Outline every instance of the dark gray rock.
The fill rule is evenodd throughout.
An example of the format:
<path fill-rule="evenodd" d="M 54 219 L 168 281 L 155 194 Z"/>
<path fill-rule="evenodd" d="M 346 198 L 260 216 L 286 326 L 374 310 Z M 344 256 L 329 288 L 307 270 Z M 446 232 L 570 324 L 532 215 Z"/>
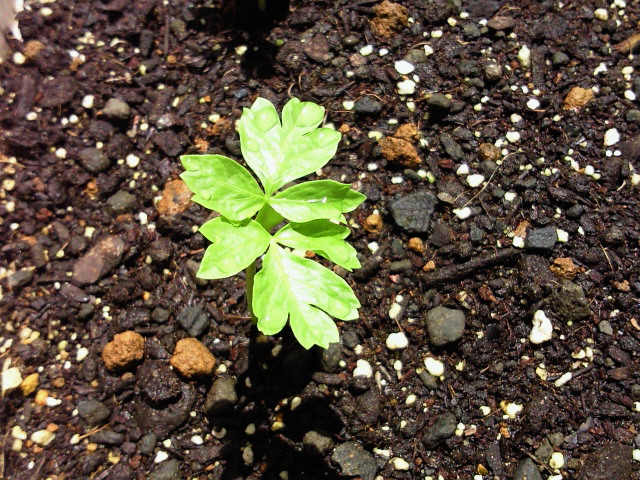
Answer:
<path fill-rule="evenodd" d="M 430 374 L 427 370 L 420 370 L 418 376 L 427 389 L 432 390 L 438 390 L 438 379 L 434 376 Z"/>
<path fill-rule="evenodd" d="M 101 402 L 91 399 L 89 400 L 84 400 L 79 402 L 77 406 L 78 414 L 89 426 L 96 426 L 102 424 L 111 416 L 111 410 Z"/>
<path fill-rule="evenodd" d="M 458 422 L 456 416 L 450 412 L 446 412 L 438 417 L 436 421 L 432 426 L 428 428 L 422 439 L 423 444 L 427 450 L 432 450 L 442 442 L 454 435 Z"/>
<path fill-rule="evenodd" d="M 620 443 L 608 443 L 588 455 L 583 467 L 577 477 L 577 480 L 631 480 L 632 468 L 632 446 Z"/>
<path fill-rule="evenodd" d="M 129 192 L 122 190 L 120 190 L 113 195 L 107 199 L 106 204 L 111 212 L 117 215 L 131 212 L 134 209 L 137 197 Z"/>
<path fill-rule="evenodd" d="M 78 152 L 78 157 L 81 164 L 85 169 L 92 173 L 97 173 L 107 169 L 111 166 L 111 161 L 107 155 L 102 150 L 95 148 L 86 148 Z"/>
<path fill-rule="evenodd" d="M 123 159 L 131 152 L 132 147 L 132 143 L 130 139 L 124 134 L 119 133 L 114 135 L 104 147 L 104 151 L 108 157 L 114 160 L 118 160 Z"/>
<path fill-rule="evenodd" d="M 535 455 L 542 463 L 546 464 L 549 460 L 554 452 L 554 450 L 548 439 L 543 439 L 539 446 L 535 451 Z"/>
<path fill-rule="evenodd" d="M 141 438 L 139 442 L 139 449 L 141 454 L 147 455 L 151 455 L 153 452 L 156 446 L 158 438 L 155 433 L 148 433 Z"/>
<path fill-rule="evenodd" d="M 153 142 L 169 157 L 175 157 L 180 154 L 183 150 L 183 146 L 180 138 L 177 134 L 172 131 L 165 131 L 157 133 L 153 136 Z"/>
<path fill-rule="evenodd" d="M 153 262 L 162 264 L 171 258 L 173 247 L 173 243 L 168 237 L 162 237 L 152 242 L 146 250 L 146 254 L 150 256 Z"/>
<path fill-rule="evenodd" d="M 237 394 L 235 389 L 236 385 L 236 380 L 232 378 L 225 377 L 216 379 L 215 381 L 207 394 L 204 404 L 204 411 L 207 416 L 217 416 L 230 412 L 237 401 Z"/>
<path fill-rule="evenodd" d="M 113 430 L 101 430 L 91 435 L 89 438 L 91 442 L 104 445 L 113 446 L 117 446 L 123 443 L 125 438 L 124 434 L 112 431 Z"/>
<path fill-rule="evenodd" d="M 107 121 L 101 120 L 95 120 L 90 123 L 89 127 L 89 131 L 93 138 L 98 141 L 105 142 L 112 136 L 115 129 L 113 125 Z"/>
<path fill-rule="evenodd" d="M 464 156 L 464 152 L 460 146 L 449 134 L 443 133 L 440 137 L 440 141 L 445 151 L 454 161 L 459 161 L 463 160 Z"/>
<path fill-rule="evenodd" d="M 574 322 L 590 316 L 591 312 L 588 301 L 585 296 L 583 289 L 579 286 L 568 280 L 562 280 L 560 288 L 555 290 L 545 301 L 549 305 L 550 311 L 550 315 L 563 322 Z"/>
<path fill-rule="evenodd" d="M 165 309 L 160 307 L 157 307 L 152 311 L 151 316 L 152 320 L 157 323 L 162 324 L 166 323 L 169 318 L 169 313 L 170 312 Z"/>
<path fill-rule="evenodd" d="M 375 116 L 380 114 L 382 110 L 382 103 L 373 97 L 369 96 L 363 96 L 355 101 L 354 108 L 354 113 L 362 115 L 368 115 Z"/>
<path fill-rule="evenodd" d="M 631 123 L 640 124 L 640 110 L 634 109 L 629 109 L 625 114 L 625 119 L 626 121 Z"/>
<path fill-rule="evenodd" d="M 122 258 L 125 248 L 125 242 L 118 236 L 110 236 L 103 239 L 99 242 L 74 264 L 73 273 L 73 282 L 79 285 L 89 285 L 96 282 L 119 264 Z"/>
<path fill-rule="evenodd" d="M 427 233 L 430 227 L 433 214 L 438 201 L 436 196 L 427 190 L 419 190 L 397 198 L 390 203 L 389 208 L 396 224 L 409 232 L 422 233 Z"/>
<path fill-rule="evenodd" d="M 410 272 L 413 267 L 411 261 L 408 259 L 401 259 L 403 260 L 394 261 L 389 264 L 389 273 L 403 273 Z"/>
<path fill-rule="evenodd" d="M 524 243 L 527 250 L 545 251 L 549 252 L 553 250 L 558 239 L 557 235 L 557 231 L 555 227 L 544 227 L 546 228 L 536 229 L 528 232 Z"/>
<path fill-rule="evenodd" d="M 184 478 L 180 471 L 180 462 L 176 459 L 169 459 L 161 464 L 153 470 L 148 477 L 148 480 L 180 480 Z"/>
<path fill-rule="evenodd" d="M 460 310 L 452 309 L 440 306 L 432 309 L 427 312 L 426 319 L 426 324 L 429 335 L 430 343 L 436 347 L 440 347 L 459 340 L 463 335 L 465 327 L 465 314 Z"/>
<path fill-rule="evenodd" d="M 334 442 L 328 434 L 312 430 L 306 433 L 303 438 L 303 445 L 307 454 L 315 456 L 325 456 L 334 446 Z"/>
<path fill-rule="evenodd" d="M 138 368 L 137 375 L 137 383 L 145 399 L 153 405 L 160 405 L 177 401 L 181 394 L 181 384 L 176 374 L 165 362 L 161 361 L 147 360 Z"/>
<path fill-rule="evenodd" d="M 103 115 L 107 118 L 121 120 L 126 120 L 130 116 L 131 110 L 128 104 L 122 100 L 117 98 L 110 98 L 107 102 L 102 110 Z"/>
<path fill-rule="evenodd" d="M 519 462 L 514 475 L 513 480 L 543 480 L 539 470 L 533 460 L 529 458 L 525 458 Z"/>
<path fill-rule="evenodd" d="M 319 63 L 324 63 L 331 59 L 333 55 L 330 51 L 330 47 L 326 36 L 317 34 L 307 42 L 305 42 L 303 49 L 304 53 L 311 59 Z"/>
<path fill-rule="evenodd" d="M 341 358 L 341 347 L 340 343 L 331 343 L 327 349 L 320 349 L 320 367 L 323 372 L 330 373 L 334 373 L 338 369 Z"/>
<path fill-rule="evenodd" d="M 26 285 L 30 284 L 34 277 L 34 273 L 35 273 L 33 269 L 23 269 L 11 274 L 8 278 L 8 283 L 11 289 L 15 289 L 20 288 Z"/>
<path fill-rule="evenodd" d="M 559 67 L 567 65 L 570 61 L 569 57 L 566 53 L 559 51 L 558 52 L 554 52 L 551 58 L 552 65 L 555 67 Z"/>
<path fill-rule="evenodd" d="M 427 100 L 427 104 L 429 108 L 437 113 L 446 113 L 450 110 L 451 106 L 451 101 L 445 94 L 437 93 L 430 96 Z"/>
<path fill-rule="evenodd" d="M 339 465 L 343 474 L 351 476 L 359 476 L 366 480 L 374 480 L 378 469 L 376 459 L 371 453 L 366 450 L 357 442 L 345 442 L 334 449 L 331 459 Z"/>
<path fill-rule="evenodd" d="M 197 337 L 206 331 L 209 325 L 209 318 L 206 312 L 199 306 L 192 306 L 184 308 L 180 311 L 177 317 L 178 322 L 182 328 L 188 332 L 190 336 Z"/>
<path fill-rule="evenodd" d="M 484 76 L 487 81 L 491 82 L 495 82 L 499 80 L 502 76 L 503 72 L 501 67 L 498 63 L 492 62 L 488 62 L 484 67 Z"/>

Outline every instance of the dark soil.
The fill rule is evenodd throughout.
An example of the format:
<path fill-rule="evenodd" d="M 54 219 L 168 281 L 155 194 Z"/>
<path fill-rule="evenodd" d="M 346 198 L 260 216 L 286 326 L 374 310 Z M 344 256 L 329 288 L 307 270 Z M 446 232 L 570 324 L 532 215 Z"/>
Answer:
<path fill-rule="evenodd" d="M 640 135 L 638 58 L 634 56 L 640 13 L 639 3 L 470 0 L 401 1 L 409 18 L 384 16 L 374 1 L 313 1 L 271 6 L 272 18 L 266 18 L 250 3 L 221 7 L 205 1 L 114 0 L 109 2 L 34 2 L 18 16 L 25 43 L 10 42 L 27 60 L 0 64 L 0 145 L 2 149 L 0 353 L 5 381 L 17 366 L 22 378 L 39 373 L 35 391 L 11 388 L 0 398 L 0 476 L 9 479 L 304 479 L 327 478 L 467 479 L 518 478 L 640 479 L 639 457 L 640 241 Z M 337 155 L 320 174 L 352 185 L 369 199 L 349 217 L 363 268 L 346 276 L 362 304 L 359 321 L 338 324 L 343 341 L 326 352 L 301 349 L 289 333 L 267 338 L 256 335 L 247 316 L 242 276 L 207 283 L 193 276 L 207 242 L 195 230 L 211 213 L 184 201 L 179 154 L 208 152 L 241 158 L 234 122 L 259 95 L 282 107 L 292 95 L 325 106 L 328 121 L 344 133 Z M 217 357 L 214 377 L 187 380 L 168 367 L 177 340 L 196 335 Z M 143 362 L 116 373 L 107 371 L 100 353 L 116 334 L 130 329 L 146 337 Z M 427 313 L 439 305 L 465 314 L 463 335 L 427 329 Z M 553 324 L 553 337 L 539 344 L 530 341 L 534 314 L 541 309 Z M 373 133 L 404 138 L 402 155 L 382 151 Z M 592 91 L 593 98 L 579 104 L 564 103 L 574 86 Z M 409 345 L 400 351 L 388 348 L 388 335 L 404 331 Z M 442 362 L 445 373 L 438 379 L 424 370 L 427 356 Z M 414 94 L 398 95 L 398 81 L 417 80 Z M 416 69 L 403 77 L 393 65 L 404 58 Z M 394 132 L 404 124 L 415 124 L 417 135 Z M 438 346 L 437 335 L 453 335 L 454 341 Z M 46 446 L 42 443 L 43 429 L 56 435 Z M 210 391 L 215 378 L 229 379 Z"/>

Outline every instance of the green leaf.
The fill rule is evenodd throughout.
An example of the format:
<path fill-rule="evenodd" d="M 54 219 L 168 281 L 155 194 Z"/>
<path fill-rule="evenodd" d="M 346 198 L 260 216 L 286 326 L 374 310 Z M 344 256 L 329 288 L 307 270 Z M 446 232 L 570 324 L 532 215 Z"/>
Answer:
<path fill-rule="evenodd" d="M 266 201 L 265 196 L 256 181 L 245 168 L 233 160 L 221 155 L 185 155 L 180 158 L 185 170 L 180 176 L 189 188 L 194 192 L 193 201 L 213 210 L 220 212 L 224 216 L 233 220 L 242 220 L 250 217 L 256 213 Z"/>
<path fill-rule="evenodd" d="M 299 184 L 289 188 L 271 198 L 269 202 L 272 208 L 288 220 L 301 223 L 319 219 L 340 220 L 342 213 L 352 211 L 367 197 L 350 189 L 349 185 L 329 180 L 317 180 Z"/>
<path fill-rule="evenodd" d="M 352 320 L 358 317 L 358 309 L 360 304 L 349 286 L 343 279 L 314 261 L 296 256 L 273 243 L 263 259 L 262 268 L 255 277 L 252 309 L 258 320 L 258 328 L 267 335 L 275 334 L 281 330 L 289 319 L 293 331 L 297 339 L 306 349 L 316 344 L 326 349 L 329 344 L 339 340 L 337 329 L 326 314 L 344 320 Z"/>
<path fill-rule="evenodd" d="M 245 160 L 260 180 L 266 192 L 270 194 L 278 188 L 278 182 L 284 155 L 281 149 L 281 125 L 276 109 L 268 100 L 259 97 L 249 109 L 245 108 L 239 122 L 239 130 L 242 154 Z"/>
<path fill-rule="evenodd" d="M 309 133 L 319 126 L 323 119 L 325 111 L 323 107 L 312 102 L 303 102 L 296 98 L 292 98 L 284 107 L 282 111 L 282 125 L 283 139 L 289 140 L 295 137 L 301 136 Z"/>
<path fill-rule="evenodd" d="M 212 243 L 206 250 L 197 275 L 199 278 L 214 279 L 229 277 L 246 268 L 268 248 L 271 238 L 270 234 L 256 221 L 249 219 L 240 222 L 234 223 L 223 217 L 218 217 L 203 224 L 199 230 Z"/>
<path fill-rule="evenodd" d="M 280 223 L 284 220 L 282 216 L 278 213 L 267 203 L 262 209 L 257 219 L 264 228 L 268 231 L 272 228 Z"/>
<path fill-rule="evenodd" d="M 278 242 L 294 249 L 311 250 L 350 271 L 355 268 L 359 268 L 360 264 L 355 249 L 344 240 L 349 234 L 349 228 L 321 219 L 305 223 L 294 223 L 286 225 L 274 235 L 274 239 Z"/>
<path fill-rule="evenodd" d="M 326 165 L 335 154 L 339 143 L 341 139 L 341 134 L 334 130 L 327 128 L 319 128 L 306 135 L 293 140 L 286 145 L 285 156 L 282 168 L 281 181 L 283 185 L 291 181 L 315 172 L 319 169 Z"/>

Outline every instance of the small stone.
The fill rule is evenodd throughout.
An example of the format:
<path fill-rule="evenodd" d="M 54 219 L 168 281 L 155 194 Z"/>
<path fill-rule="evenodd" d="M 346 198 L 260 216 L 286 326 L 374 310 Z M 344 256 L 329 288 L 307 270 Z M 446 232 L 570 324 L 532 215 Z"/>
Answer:
<path fill-rule="evenodd" d="M 122 190 L 120 190 L 113 195 L 107 199 L 106 204 L 113 214 L 118 215 L 131 212 L 134 209 L 137 197 L 129 192 Z"/>
<path fill-rule="evenodd" d="M 530 68 L 531 64 L 531 52 L 527 45 L 523 45 L 518 52 L 517 57 L 521 67 L 525 70 Z"/>
<path fill-rule="evenodd" d="M 518 463 L 515 474 L 514 475 L 513 480 L 543 480 L 539 470 L 533 460 L 529 458 L 525 458 Z"/>
<path fill-rule="evenodd" d="M 413 95 L 415 92 L 416 83 L 413 80 L 407 79 L 397 83 L 397 91 L 399 95 Z"/>
<path fill-rule="evenodd" d="M 607 9 L 605 8 L 598 8 L 593 12 L 595 17 L 599 20 L 603 21 L 607 21 L 609 19 L 609 15 Z"/>
<path fill-rule="evenodd" d="M 182 474 L 180 470 L 180 461 L 176 459 L 170 459 L 164 462 L 151 472 L 147 478 L 149 480 L 181 480 L 185 478 Z"/>
<path fill-rule="evenodd" d="M 427 102 L 428 107 L 432 110 L 436 111 L 436 113 L 447 113 L 451 108 L 452 101 L 445 94 L 435 93 L 428 97 Z"/>
<path fill-rule="evenodd" d="M 46 430 L 40 430 L 33 433 L 30 438 L 36 444 L 44 447 L 51 443 L 55 439 L 55 435 L 52 431 Z"/>
<path fill-rule="evenodd" d="M 416 142 L 419 138 L 419 133 L 417 127 L 414 123 L 406 123 L 408 124 L 403 124 L 398 127 L 396 131 L 393 135 L 393 137 L 404 140 L 408 142 Z"/>
<path fill-rule="evenodd" d="M 90 441 L 101 445 L 112 446 L 119 446 L 124 442 L 125 438 L 124 434 L 107 429 L 105 430 L 101 430 L 94 433 L 89 437 Z"/>
<path fill-rule="evenodd" d="M 177 320 L 181 327 L 188 332 L 191 337 L 198 337 L 206 331 L 209 326 L 209 318 L 206 312 L 199 306 L 192 306 L 184 308 L 180 311 L 177 317 Z"/>
<path fill-rule="evenodd" d="M 373 375 L 373 371 L 371 366 L 369 362 L 360 358 L 356 363 L 356 366 L 353 371 L 353 377 L 360 377 L 371 378 Z"/>
<path fill-rule="evenodd" d="M 613 128 L 606 131 L 604 137 L 604 146 L 607 147 L 612 146 L 616 144 L 620 141 L 620 134 L 617 129 Z"/>
<path fill-rule="evenodd" d="M 567 280 L 562 280 L 559 288 L 553 291 L 546 301 L 549 305 L 553 317 L 561 321 L 568 322 L 574 322 L 591 316 L 591 311 L 589 307 L 590 302 L 586 298 L 582 287 Z"/>
<path fill-rule="evenodd" d="M 162 215 L 174 216 L 187 210 L 191 204 L 192 192 L 181 179 L 177 179 L 165 183 L 162 193 L 162 197 L 157 204 L 158 213 Z"/>
<path fill-rule="evenodd" d="M 118 236 L 109 236 L 100 241 L 75 263 L 73 270 L 73 279 L 75 283 L 81 286 L 95 283 L 119 264 L 122 258 L 125 248 L 124 241 Z"/>
<path fill-rule="evenodd" d="M 128 104 L 122 100 L 117 98 L 110 98 L 102 110 L 103 115 L 107 118 L 120 120 L 124 120 L 129 117 L 131 112 L 130 108 Z"/>
<path fill-rule="evenodd" d="M 519 132 L 515 131 L 508 131 L 505 136 L 507 140 L 511 143 L 517 143 L 521 138 L 521 136 Z"/>
<path fill-rule="evenodd" d="M 424 245 L 421 239 L 417 237 L 413 237 L 408 240 L 408 244 L 407 245 L 409 249 L 410 250 L 420 254 L 424 253 Z"/>
<path fill-rule="evenodd" d="M 216 379 L 209 391 L 204 402 L 204 411 L 207 416 L 218 416 L 227 414 L 232 410 L 238 399 L 236 391 L 236 381 L 232 378 L 226 378 L 224 377 Z"/>
<path fill-rule="evenodd" d="M 432 450 L 445 440 L 453 436 L 456 430 L 458 422 L 455 415 L 451 412 L 447 412 L 441 415 L 440 415 L 434 424 L 428 428 L 422 439 L 423 444 L 427 450 Z"/>
<path fill-rule="evenodd" d="M 598 323 L 598 328 L 601 333 L 602 333 L 610 336 L 614 334 L 612 326 L 610 322 L 606 320 L 603 320 Z"/>
<path fill-rule="evenodd" d="M 387 348 L 392 351 L 401 350 L 407 348 L 408 344 L 408 340 L 406 336 L 403 332 L 396 332 L 391 334 L 387 337 L 386 344 Z"/>
<path fill-rule="evenodd" d="M 78 152 L 78 157 L 81 164 L 85 169 L 92 173 L 97 173 L 105 170 L 109 168 L 111 164 L 111 160 L 109 158 L 102 150 L 95 148 L 87 148 Z"/>
<path fill-rule="evenodd" d="M 173 355 L 171 359 L 171 365 L 179 371 L 184 376 L 188 378 L 196 376 L 201 376 L 210 375 L 213 371 L 215 364 L 215 359 L 207 347 L 195 338 L 185 338 L 178 341 Z"/>
<path fill-rule="evenodd" d="M 180 381 L 175 373 L 164 361 L 152 360 L 146 360 L 138 369 L 137 373 L 138 385 L 144 398 L 152 405 L 160 406 L 175 402 L 181 396 L 181 388 Z"/>
<path fill-rule="evenodd" d="M 543 310 L 539 310 L 535 312 L 533 319 L 533 327 L 529 336 L 531 343 L 536 344 L 544 343 L 552 338 L 553 326 Z"/>
<path fill-rule="evenodd" d="M 485 65 L 484 70 L 484 74 L 487 81 L 491 82 L 495 82 L 499 80 L 502 76 L 503 72 L 501 66 L 494 62 L 490 62 Z"/>
<path fill-rule="evenodd" d="M 157 437 L 155 433 L 148 433 L 141 438 L 139 442 L 139 448 L 141 453 L 145 455 L 149 455 L 153 453 L 157 443 Z"/>
<path fill-rule="evenodd" d="M 365 95 L 356 100 L 354 104 L 354 111 L 356 114 L 363 115 L 376 116 L 380 114 L 382 110 L 382 103 L 375 98 L 370 96 Z"/>
<path fill-rule="evenodd" d="M 334 447 L 334 443 L 330 436 L 326 434 L 312 430 L 305 433 L 303 440 L 303 445 L 307 454 L 314 456 L 324 456 Z"/>
<path fill-rule="evenodd" d="M 571 258 L 565 257 L 561 257 L 554 259 L 553 264 L 549 267 L 552 272 L 557 276 L 568 280 L 572 280 L 582 270 L 574 264 Z"/>
<path fill-rule="evenodd" d="M 468 176 L 466 180 L 468 185 L 473 188 L 475 188 L 479 186 L 484 182 L 485 178 L 483 175 L 479 174 L 473 174 Z"/>
<path fill-rule="evenodd" d="M 546 227 L 539 229 L 533 230 L 527 233 L 525 240 L 525 248 L 529 250 L 536 250 L 549 251 L 553 250 L 558 239 L 556 227 Z"/>
<path fill-rule="evenodd" d="M 126 369 L 136 362 L 142 360 L 144 353 L 144 338 L 136 332 L 130 331 L 125 332 L 115 335 L 113 340 L 106 345 L 102 353 L 102 358 L 108 370 L 113 370 Z"/>
<path fill-rule="evenodd" d="M 2 371 L 1 378 L 2 396 L 11 391 L 21 386 L 22 378 L 20 371 L 17 367 L 12 367 Z"/>
<path fill-rule="evenodd" d="M 465 318 L 464 313 L 460 310 L 452 309 L 440 306 L 432 309 L 427 312 L 426 323 L 430 341 L 432 345 L 438 347 L 458 341 L 463 335 L 465 327 Z"/>
<path fill-rule="evenodd" d="M 34 60 L 40 53 L 44 48 L 44 44 L 37 40 L 31 40 L 26 43 L 23 53 L 25 57 L 30 60 Z"/>
<path fill-rule="evenodd" d="M 388 161 L 405 167 L 412 168 L 419 166 L 421 160 L 415 147 L 409 142 L 403 139 L 392 137 L 384 137 L 378 142 L 381 149 L 381 153 Z"/>
<path fill-rule="evenodd" d="M 31 283 L 34 277 L 35 272 L 32 268 L 20 270 L 10 275 L 8 279 L 8 284 L 11 289 L 18 289 Z"/>
<path fill-rule="evenodd" d="M 20 384 L 20 388 L 22 392 L 25 397 L 33 393 L 38 386 L 39 382 L 39 373 L 32 373 L 25 378 Z"/>
<path fill-rule="evenodd" d="M 394 66 L 397 72 L 402 75 L 407 75 L 411 73 L 415 70 L 415 66 L 407 61 L 405 60 L 399 60 L 401 61 L 396 61 Z"/>
<path fill-rule="evenodd" d="M 443 362 L 434 358 L 430 356 L 425 358 L 424 363 L 428 373 L 432 376 L 436 378 L 441 377 L 444 373 L 445 368 Z"/>
<path fill-rule="evenodd" d="M 569 57 L 566 53 L 562 52 L 558 51 L 560 52 L 554 52 L 551 58 L 552 65 L 555 67 L 561 67 L 566 65 L 570 62 L 570 58 Z"/>
<path fill-rule="evenodd" d="M 587 457 L 583 467 L 577 476 L 575 480 L 630 480 L 632 477 L 632 447 L 618 442 L 606 443 L 600 447 L 596 447 Z"/>
<path fill-rule="evenodd" d="M 343 474 L 349 476 L 358 476 L 365 480 L 374 480 L 378 469 L 376 459 L 371 453 L 366 450 L 357 442 L 346 442 L 336 447 L 331 457 L 332 460 L 339 465 Z"/>
<path fill-rule="evenodd" d="M 594 97 L 594 93 L 592 89 L 588 88 L 587 89 L 577 86 L 572 88 L 570 92 L 567 95 L 564 100 L 563 107 L 566 110 L 578 110 L 587 105 Z"/>
<path fill-rule="evenodd" d="M 375 17 L 369 22 L 372 30 L 376 36 L 384 38 L 390 38 L 403 29 L 408 25 L 408 9 L 399 4 L 385 0 L 373 7 Z"/>
<path fill-rule="evenodd" d="M 383 223 L 381 215 L 377 214 L 372 214 L 367 216 L 364 222 L 363 228 L 369 233 L 378 234 L 382 231 Z"/>
<path fill-rule="evenodd" d="M 396 224 L 400 227 L 410 232 L 421 233 L 428 233 L 431 225 L 431 220 L 436 206 L 438 202 L 437 197 L 429 191 L 424 189 L 420 189 L 406 195 L 400 196 L 395 199 L 390 203 L 389 208 Z"/>
<path fill-rule="evenodd" d="M 405 460 L 399 457 L 394 457 L 391 461 L 393 465 L 395 470 L 400 471 L 408 471 L 410 468 L 410 463 Z"/>
<path fill-rule="evenodd" d="M 448 134 L 444 133 L 440 135 L 440 141 L 445 151 L 453 160 L 458 161 L 462 161 L 464 157 L 464 153 L 460 145 Z"/>
<path fill-rule="evenodd" d="M 77 406 L 78 415 L 90 426 L 98 426 L 105 422 L 111 416 L 111 410 L 105 405 L 97 400 L 89 399 L 91 400 L 84 400 L 79 402 Z"/>

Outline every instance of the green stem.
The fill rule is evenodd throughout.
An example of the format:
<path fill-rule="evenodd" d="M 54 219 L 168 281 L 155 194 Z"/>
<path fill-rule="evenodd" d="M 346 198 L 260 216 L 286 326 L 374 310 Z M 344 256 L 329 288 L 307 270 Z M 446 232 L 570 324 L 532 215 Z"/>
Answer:
<path fill-rule="evenodd" d="M 256 272 L 257 260 L 256 258 L 246 269 L 245 272 L 245 287 L 246 291 L 245 294 L 247 302 L 247 306 L 249 310 L 253 324 L 257 324 L 258 320 L 253 311 L 252 305 L 253 295 L 254 280 Z M 265 204 L 260 210 L 257 215 L 255 219 L 257 222 L 264 226 L 263 224 L 264 218 L 268 204 Z"/>

